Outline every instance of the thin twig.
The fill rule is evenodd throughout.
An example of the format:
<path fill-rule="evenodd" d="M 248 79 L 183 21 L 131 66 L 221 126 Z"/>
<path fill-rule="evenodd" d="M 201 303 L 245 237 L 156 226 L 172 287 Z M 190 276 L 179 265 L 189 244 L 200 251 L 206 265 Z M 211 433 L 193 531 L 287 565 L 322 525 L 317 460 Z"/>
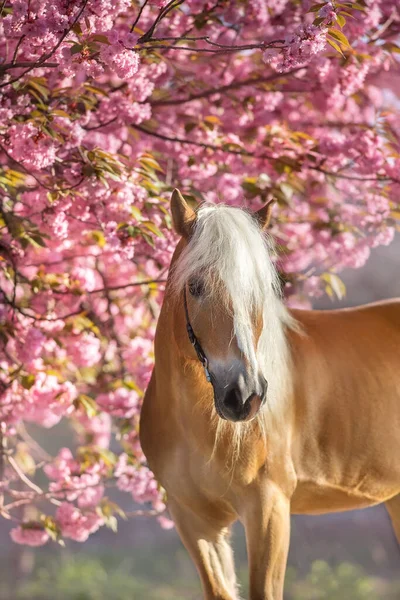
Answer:
<path fill-rule="evenodd" d="M 22 481 L 30 488 L 40 494 L 44 493 L 42 489 L 29 479 L 20 468 L 13 457 L 8 455 L 7 459 L 9 463 L 13 469 Z"/>
<path fill-rule="evenodd" d="M 165 511 L 161 512 L 154 509 L 149 509 L 151 510 L 138 510 L 125 513 L 125 516 L 130 517 L 134 517 L 138 516 L 145 517 L 159 516 L 163 516 L 165 515 Z"/>
<path fill-rule="evenodd" d="M 90 131 L 99 129 L 107 126 L 113 123 L 117 120 L 117 117 L 114 117 L 108 121 L 107 122 L 98 124 L 99 125 L 88 127 L 90 126 L 86 126 L 82 127 L 87 131 Z"/>
<path fill-rule="evenodd" d="M 25 442 L 36 452 L 38 457 L 45 461 L 50 461 L 53 457 L 44 450 L 38 443 L 28 432 L 23 422 L 18 425 L 18 433 Z"/>
<path fill-rule="evenodd" d="M 154 22 L 147 32 L 140 38 L 139 37 L 138 43 L 143 43 L 151 40 L 153 34 L 157 26 L 162 19 L 171 11 L 178 6 L 184 2 L 184 0 L 172 0 L 163 8 L 161 10 Z"/>
<path fill-rule="evenodd" d="M 18 53 L 19 48 L 22 42 L 25 37 L 25 35 L 22 35 L 19 39 L 16 45 L 14 52 L 13 57 L 11 62 L 14 64 Z"/>
<path fill-rule="evenodd" d="M 148 0 L 145 0 L 142 6 L 141 6 L 138 14 L 137 17 L 131 27 L 131 30 L 129 31 L 133 32 L 135 28 L 139 21 L 143 11 L 146 6 L 148 2 Z"/>
<path fill-rule="evenodd" d="M 327 170 L 320 167 L 307 166 L 307 168 L 320 172 L 326 175 L 349 180 L 362 181 L 392 181 L 398 183 L 400 182 L 400 180 L 395 178 L 386 176 L 366 177 L 353 176 Z"/>

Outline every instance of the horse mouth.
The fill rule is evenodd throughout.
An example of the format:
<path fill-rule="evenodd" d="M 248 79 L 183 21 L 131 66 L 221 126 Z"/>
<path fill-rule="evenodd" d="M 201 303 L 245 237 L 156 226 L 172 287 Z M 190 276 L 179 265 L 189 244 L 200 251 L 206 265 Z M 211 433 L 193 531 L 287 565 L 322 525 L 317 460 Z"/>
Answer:
<path fill-rule="evenodd" d="M 220 418 L 224 420 L 228 420 L 226 416 L 224 414 L 217 399 L 215 397 L 214 401 L 214 405 L 217 413 Z"/>
<path fill-rule="evenodd" d="M 249 397 L 240 411 L 233 411 L 220 405 L 222 404 L 215 397 L 214 402 L 216 411 L 219 417 L 224 420 L 228 420 L 232 422 L 248 422 L 254 419 L 257 415 L 265 399 L 256 394 Z"/>

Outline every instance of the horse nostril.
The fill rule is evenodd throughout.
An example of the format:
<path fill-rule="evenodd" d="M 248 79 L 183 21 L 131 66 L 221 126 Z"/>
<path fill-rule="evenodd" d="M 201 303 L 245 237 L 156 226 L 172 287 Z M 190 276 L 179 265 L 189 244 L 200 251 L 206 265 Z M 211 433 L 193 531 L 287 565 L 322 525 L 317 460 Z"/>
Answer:
<path fill-rule="evenodd" d="M 242 397 L 240 391 L 237 387 L 232 387 L 227 393 L 223 401 L 224 405 L 229 409 L 236 412 L 242 408 Z"/>

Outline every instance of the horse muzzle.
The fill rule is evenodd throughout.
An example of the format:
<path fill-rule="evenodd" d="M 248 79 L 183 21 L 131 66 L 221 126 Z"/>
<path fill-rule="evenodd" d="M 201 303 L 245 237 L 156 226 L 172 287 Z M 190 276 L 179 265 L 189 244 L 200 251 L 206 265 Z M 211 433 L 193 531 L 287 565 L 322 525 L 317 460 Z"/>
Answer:
<path fill-rule="evenodd" d="M 249 391 L 238 385 L 233 385 L 218 392 L 214 387 L 214 395 L 215 405 L 217 413 L 221 418 L 235 422 L 244 421 L 249 421 L 255 418 L 266 399 L 267 387 L 267 383 L 264 378 L 261 390 L 255 391 Z"/>

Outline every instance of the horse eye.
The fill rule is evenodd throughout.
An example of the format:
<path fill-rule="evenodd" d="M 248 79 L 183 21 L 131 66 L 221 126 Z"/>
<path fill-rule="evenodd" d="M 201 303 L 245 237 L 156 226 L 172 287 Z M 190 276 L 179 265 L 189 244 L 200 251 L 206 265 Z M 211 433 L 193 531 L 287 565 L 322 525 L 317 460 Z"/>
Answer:
<path fill-rule="evenodd" d="M 195 281 L 190 281 L 188 286 L 190 294 L 195 297 L 200 297 L 204 292 L 204 284 L 199 280 L 193 280 Z"/>

